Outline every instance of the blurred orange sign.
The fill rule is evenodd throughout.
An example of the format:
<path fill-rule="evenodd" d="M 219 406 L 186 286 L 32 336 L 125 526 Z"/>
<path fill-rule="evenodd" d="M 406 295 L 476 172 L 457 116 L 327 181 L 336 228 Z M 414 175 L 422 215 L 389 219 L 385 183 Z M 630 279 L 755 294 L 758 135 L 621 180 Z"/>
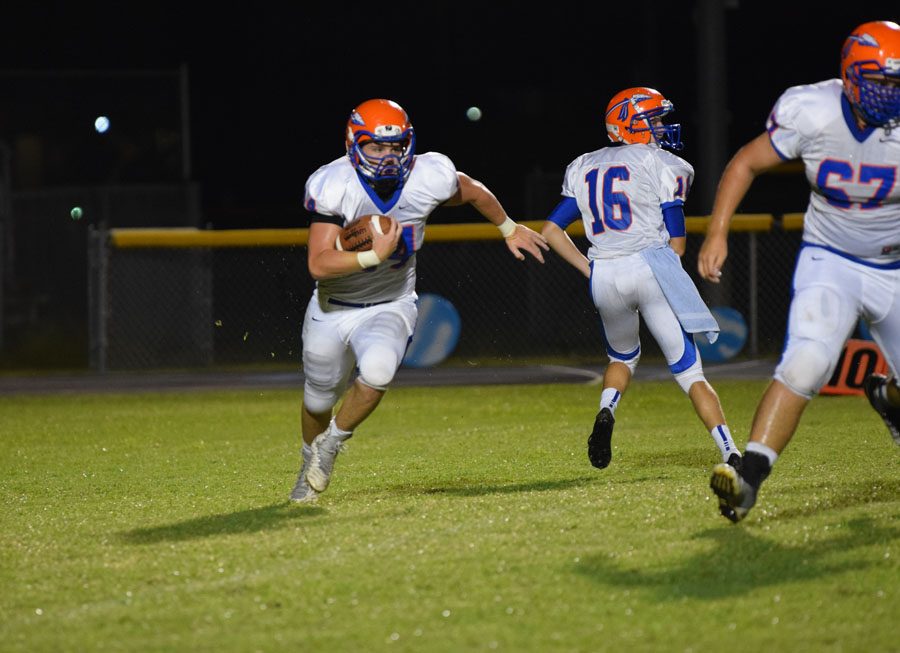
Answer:
<path fill-rule="evenodd" d="M 869 340 L 849 339 L 842 352 L 832 377 L 819 393 L 826 395 L 863 395 L 863 381 L 871 373 L 885 374 L 887 369 L 887 363 L 882 353 L 876 343 Z"/>

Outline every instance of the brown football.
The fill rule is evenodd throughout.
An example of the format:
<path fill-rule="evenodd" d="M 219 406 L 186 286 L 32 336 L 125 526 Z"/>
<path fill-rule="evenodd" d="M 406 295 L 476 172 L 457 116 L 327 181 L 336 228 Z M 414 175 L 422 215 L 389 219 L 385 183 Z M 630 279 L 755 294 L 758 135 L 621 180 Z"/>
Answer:
<path fill-rule="evenodd" d="M 373 228 L 385 233 L 390 229 L 391 221 L 389 217 L 381 215 L 366 215 L 353 220 L 343 228 L 336 239 L 335 245 L 338 250 L 359 252 L 371 250 L 373 241 Z"/>

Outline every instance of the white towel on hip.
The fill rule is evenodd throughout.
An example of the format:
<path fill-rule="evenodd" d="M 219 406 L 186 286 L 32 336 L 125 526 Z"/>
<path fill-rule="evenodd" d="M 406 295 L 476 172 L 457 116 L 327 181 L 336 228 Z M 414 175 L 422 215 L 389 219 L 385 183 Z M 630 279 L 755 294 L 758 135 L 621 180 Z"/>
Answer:
<path fill-rule="evenodd" d="M 683 268 L 679 257 L 669 246 L 654 248 L 648 248 L 641 251 L 640 255 L 652 270 L 669 304 L 684 330 L 689 333 L 705 333 L 709 342 L 714 343 L 720 331 L 718 324 L 703 300 L 689 275 Z"/>

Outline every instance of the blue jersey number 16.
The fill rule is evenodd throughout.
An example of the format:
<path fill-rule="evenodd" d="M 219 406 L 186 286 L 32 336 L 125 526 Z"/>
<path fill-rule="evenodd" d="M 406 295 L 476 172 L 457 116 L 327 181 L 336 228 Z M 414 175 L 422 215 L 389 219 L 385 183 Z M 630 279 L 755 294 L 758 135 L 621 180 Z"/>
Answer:
<path fill-rule="evenodd" d="M 612 230 L 625 230 L 631 225 L 632 215 L 629 198 L 624 192 L 614 190 L 614 184 L 616 180 L 627 181 L 631 178 L 628 168 L 624 166 L 616 166 L 606 169 L 602 178 L 602 213 L 598 206 L 597 192 L 599 169 L 594 169 L 586 174 L 585 181 L 588 185 L 589 195 L 589 205 L 593 218 L 592 223 L 592 230 L 595 235 L 605 232 L 605 226 Z M 616 207 L 620 216 L 616 218 Z"/>

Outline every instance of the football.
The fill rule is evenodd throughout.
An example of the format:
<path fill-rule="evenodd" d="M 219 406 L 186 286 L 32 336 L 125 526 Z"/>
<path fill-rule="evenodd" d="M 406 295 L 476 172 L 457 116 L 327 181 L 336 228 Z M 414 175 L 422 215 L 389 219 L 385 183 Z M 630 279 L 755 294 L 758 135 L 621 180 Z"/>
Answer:
<path fill-rule="evenodd" d="M 381 215 L 365 215 L 350 222 L 340 232 L 336 239 L 335 245 L 338 250 L 359 252 L 371 250 L 373 241 L 373 230 L 378 233 L 385 233 L 390 229 L 391 221 L 389 217 Z"/>

